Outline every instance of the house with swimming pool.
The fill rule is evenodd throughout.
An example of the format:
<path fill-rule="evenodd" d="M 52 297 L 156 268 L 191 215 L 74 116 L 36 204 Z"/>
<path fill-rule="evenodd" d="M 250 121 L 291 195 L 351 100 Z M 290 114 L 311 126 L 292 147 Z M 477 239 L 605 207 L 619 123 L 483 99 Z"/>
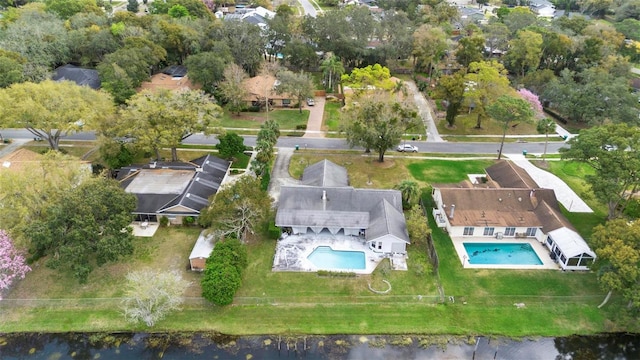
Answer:
<path fill-rule="evenodd" d="M 381 258 L 390 257 L 393 268 L 406 269 L 406 245 L 410 243 L 403 212 L 401 192 L 395 190 L 373 189 L 360 189 L 349 186 L 346 169 L 327 160 L 323 160 L 306 168 L 303 173 L 301 185 L 281 186 L 275 225 L 283 230 L 284 238 L 279 241 L 274 262 L 274 270 L 298 270 L 305 271 L 322 270 L 353 271 L 359 273 L 371 273 Z M 365 260 L 364 266 L 360 261 L 357 265 L 349 261 L 339 264 L 350 255 L 341 252 L 361 252 L 358 256 Z M 325 259 L 316 261 L 318 257 Z M 318 256 L 318 251 L 324 254 Z"/>
<path fill-rule="evenodd" d="M 481 263 L 490 255 L 490 259 L 484 264 L 500 266 L 504 264 L 515 265 L 515 268 L 553 268 L 548 266 L 550 260 L 563 270 L 588 270 L 590 265 L 595 261 L 596 255 L 567 219 L 563 215 L 553 190 L 539 188 L 533 179 L 521 168 L 508 161 L 502 161 L 486 169 L 486 175 L 479 182 L 468 181 L 452 186 L 434 186 L 432 194 L 435 204 L 433 215 L 438 227 L 445 229 L 451 237 L 464 265 L 473 265 Z M 508 253 L 506 243 L 515 244 L 515 250 L 510 249 Z M 520 255 L 532 257 L 530 259 L 520 259 Z M 546 249 L 547 253 L 543 254 L 541 249 Z M 531 245 L 531 250 L 524 245 Z"/>

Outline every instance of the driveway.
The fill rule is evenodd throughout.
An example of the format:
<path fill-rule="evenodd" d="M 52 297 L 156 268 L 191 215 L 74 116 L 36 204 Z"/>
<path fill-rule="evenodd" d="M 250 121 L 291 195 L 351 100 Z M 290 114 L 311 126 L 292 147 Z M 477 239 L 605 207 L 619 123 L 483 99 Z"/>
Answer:
<path fill-rule="evenodd" d="M 280 147 L 277 152 L 276 159 L 271 175 L 271 179 L 268 190 L 270 195 L 274 200 L 274 207 L 277 207 L 281 186 L 299 185 L 300 181 L 292 178 L 288 171 L 291 158 L 295 150 L 292 148 L 286 148 Z"/>
<path fill-rule="evenodd" d="M 415 103 L 418 108 L 420 116 L 423 120 L 427 134 L 427 142 L 445 142 L 440 136 L 437 129 L 435 122 L 433 118 L 431 108 L 427 100 L 424 96 L 418 89 L 413 81 L 405 81 L 405 86 L 406 84 L 408 90 L 412 95 Z"/>
<path fill-rule="evenodd" d="M 308 118 L 307 128 L 303 137 L 306 138 L 324 138 L 326 134 L 322 131 L 323 115 L 324 117 L 325 96 L 316 96 L 314 98 L 315 106 L 306 106 L 310 111 L 309 120 Z"/>
<path fill-rule="evenodd" d="M 521 154 L 504 154 L 517 165 L 526 170 L 527 172 L 541 188 L 553 189 L 558 200 L 568 211 L 580 213 L 592 213 L 593 211 L 566 183 L 556 176 L 547 171 L 541 169 L 535 166 Z"/>

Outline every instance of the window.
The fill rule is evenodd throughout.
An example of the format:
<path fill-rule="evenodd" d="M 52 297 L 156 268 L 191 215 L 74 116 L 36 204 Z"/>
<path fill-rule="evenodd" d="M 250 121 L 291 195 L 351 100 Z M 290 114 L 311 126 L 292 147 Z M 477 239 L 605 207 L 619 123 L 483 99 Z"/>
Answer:
<path fill-rule="evenodd" d="M 526 236 L 528 237 L 532 237 L 536 235 L 537 229 L 538 228 L 527 228 L 526 232 Z"/>
<path fill-rule="evenodd" d="M 382 248 L 382 242 L 378 242 L 378 249 L 381 250 Z"/>
<path fill-rule="evenodd" d="M 547 244 L 552 247 L 553 245 L 553 239 L 551 237 L 547 237 Z"/>
<path fill-rule="evenodd" d="M 484 236 L 492 236 L 494 232 L 494 227 L 485 227 L 484 230 Z"/>
<path fill-rule="evenodd" d="M 504 233 L 505 236 L 514 236 L 516 228 L 514 227 L 506 227 Z"/>
<path fill-rule="evenodd" d="M 469 236 L 473 235 L 474 231 L 474 227 L 465 227 L 464 230 L 463 235 L 467 235 Z"/>

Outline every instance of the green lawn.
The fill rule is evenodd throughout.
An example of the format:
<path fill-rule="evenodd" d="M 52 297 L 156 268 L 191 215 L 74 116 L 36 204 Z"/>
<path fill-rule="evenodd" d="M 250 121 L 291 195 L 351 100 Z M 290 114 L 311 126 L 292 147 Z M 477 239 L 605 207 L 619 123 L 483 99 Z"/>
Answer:
<path fill-rule="evenodd" d="M 330 131 L 340 131 L 341 119 L 340 121 L 341 112 L 340 110 L 342 106 L 339 101 L 326 101 L 324 109 L 323 130 Z"/>
<path fill-rule="evenodd" d="M 461 160 L 457 161 L 445 160 L 408 160 L 407 168 L 412 177 L 417 180 L 431 184 L 436 183 L 455 183 L 467 179 L 467 174 L 484 174 L 484 169 L 494 163 L 494 160 Z"/>
<path fill-rule="evenodd" d="M 296 126 L 301 125 L 306 125 L 309 117 L 309 110 L 303 109 L 301 114 L 297 109 L 279 109 L 270 111 L 268 114 L 265 112 L 249 112 L 243 113 L 239 116 L 233 115 L 225 111 L 220 123 L 220 126 L 226 128 L 244 128 L 259 129 L 263 122 L 269 118 L 277 121 L 281 130 L 295 130 Z"/>
<path fill-rule="evenodd" d="M 457 116 L 455 122 L 455 128 L 451 129 L 446 127 L 446 121 L 442 120 L 437 123 L 438 132 L 442 135 L 502 135 L 503 131 L 502 123 L 500 123 L 492 119 L 487 119 L 483 120 L 481 129 L 476 129 L 477 117 L 476 111 L 470 114 L 464 113 Z M 529 123 L 515 123 L 510 125 L 507 131 L 507 135 L 518 135 L 537 134 L 535 122 Z"/>

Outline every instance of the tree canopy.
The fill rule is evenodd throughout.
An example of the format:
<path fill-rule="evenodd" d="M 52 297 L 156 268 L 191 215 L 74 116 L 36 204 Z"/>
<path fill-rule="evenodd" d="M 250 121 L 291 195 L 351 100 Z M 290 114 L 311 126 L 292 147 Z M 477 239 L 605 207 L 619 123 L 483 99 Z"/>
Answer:
<path fill-rule="evenodd" d="M 131 221 L 131 212 L 136 208 L 136 199 L 134 195 L 125 192 L 116 181 L 100 178 L 95 178 L 84 182 L 65 193 L 59 201 L 48 205 L 42 217 L 31 222 L 24 232 L 31 241 L 33 260 L 46 256 L 48 266 L 70 271 L 79 282 L 85 283 L 95 264 L 100 266 L 106 263 L 115 261 L 133 252 L 132 235 L 129 225 Z"/>
<path fill-rule="evenodd" d="M 587 175 L 586 179 L 597 199 L 608 205 L 608 218 L 613 219 L 620 216 L 628 204 L 632 194 L 637 191 L 640 185 L 640 129 L 635 126 L 630 126 L 626 124 L 610 124 L 603 126 L 599 126 L 581 131 L 579 136 L 572 138 L 569 142 L 570 147 L 560 149 L 563 159 L 570 159 L 580 161 L 585 163 L 595 170 L 595 174 Z"/>
<path fill-rule="evenodd" d="M 111 98 L 106 94 L 68 81 L 58 82 L 48 80 L 40 83 L 27 82 L 14 84 L 8 88 L 0 90 L 0 127 L 24 127 L 35 136 L 47 141 L 51 149 L 58 150 L 60 139 L 68 134 L 82 130 L 95 129 L 100 122 L 113 114 L 115 110 Z"/>

